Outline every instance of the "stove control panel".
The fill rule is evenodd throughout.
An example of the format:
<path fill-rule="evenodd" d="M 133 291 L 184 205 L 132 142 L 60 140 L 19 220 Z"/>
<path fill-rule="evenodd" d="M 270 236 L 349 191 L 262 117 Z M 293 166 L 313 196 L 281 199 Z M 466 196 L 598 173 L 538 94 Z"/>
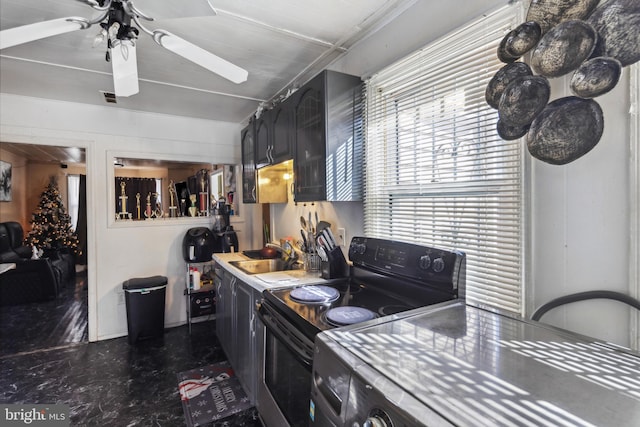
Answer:
<path fill-rule="evenodd" d="M 465 254 L 459 251 L 453 251 L 421 245 L 411 243 L 364 237 L 353 237 L 349 249 L 349 258 L 355 266 L 366 268 L 371 270 L 404 277 L 416 281 L 427 282 L 431 285 L 436 285 L 444 290 L 457 289 L 464 281 L 466 261 Z"/>

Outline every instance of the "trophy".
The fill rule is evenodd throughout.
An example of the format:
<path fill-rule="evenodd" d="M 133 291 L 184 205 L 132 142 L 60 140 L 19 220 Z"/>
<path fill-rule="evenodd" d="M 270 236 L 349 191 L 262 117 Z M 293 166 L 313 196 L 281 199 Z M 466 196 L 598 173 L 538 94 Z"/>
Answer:
<path fill-rule="evenodd" d="M 141 216 L 141 207 L 140 200 L 141 196 L 139 192 L 137 193 L 136 194 L 136 208 L 137 218 L 135 218 L 139 220 L 142 219 Z"/>
<path fill-rule="evenodd" d="M 197 198 L 195 194 L 192 194 L 188 196 L 191 204 L 189 208 L 188 209 L 189 216 L 193 217 L 197 216 L 198 209 L 196 205 Z"/>
<path fill-rule="evenodd" d="M 148 193 L 147 197 L 146 198 L 146 206 L 144 214 L 146 219 L 152 218 L 151 199 L 151 193 Z"/>
<path fill-rule="evenodd" d="M 178 216 L 176 203 L 177 197 L 174 181 L 170 179 L 169 188 L 169 195 L 170 199 L 169 212 L 169 217 L 173 218 Z"/>
<path fill-rule="evenodd" d="M 206 189 L 206 181 L 205 179 L 206 175 L 206 171 L 201 171 L 201 180 L 200 182 L 201 186 L 201 190 L 199 194 L 199 216 L 206 216 L 208 213 L 207 205 L 208 199 L 208 195 Z"/>
<path fill-rule="evenodd" d="M 119 196 L 120 202 L 120 210 L 119 215 L 120 219 L 125 219 L 129 218 L 129 214 L 127 211 L 127 201 L 128 197 L 126 194 L 126 183 L 122 180 L 120 184 L 121 188 L 121 195 Z"/>
<path fill-rule="evenodd" d="M 160 202 L 159 194 L 156 192 L 153 193 L 155 204 L 155 209 L 153 210 L 153 214 L 152 214 L 154 218 L 162 218 L 164 214 L 161 201 Z"/>

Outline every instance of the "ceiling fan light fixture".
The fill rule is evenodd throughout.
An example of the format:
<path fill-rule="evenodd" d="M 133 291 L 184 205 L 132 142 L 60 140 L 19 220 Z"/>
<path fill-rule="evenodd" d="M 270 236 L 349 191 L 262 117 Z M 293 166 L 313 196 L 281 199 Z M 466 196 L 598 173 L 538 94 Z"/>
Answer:
<path fill-rule="evenodd" d="M 247 71 L 185 40 L 176 35 L 164 30 L 155 30 L 153 33 L 153 39 L 161 46 L 192 62 L 237 84 L 245 82 L 248 76 Z"/>
<path fill-rule="evenodd" d="M 137 62 L 136 47 L 134 42 L 130 40 L 116 40 L 111 47 L 111 60 L 114 84 L 114 91 L 117 97 L 127 97 L 139 93 L 137 66 Z"/>
<path fill-rule="evenodd" d="M 96 35 L 93 41 L 92 46 L 94 48 L 101 44 L 106 38 L 107 36 L 107 31 L 103 28 L 101 28 L 101 29 Z"/>

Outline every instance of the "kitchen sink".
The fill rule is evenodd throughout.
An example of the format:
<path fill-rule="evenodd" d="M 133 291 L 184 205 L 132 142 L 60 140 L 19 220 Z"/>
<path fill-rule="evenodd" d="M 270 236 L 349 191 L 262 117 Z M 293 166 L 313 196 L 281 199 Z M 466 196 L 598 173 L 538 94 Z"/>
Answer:
<path fill-rule="evenodd" d="M 261 260 L 262 259 L 271 259 L 273 258 L 266 257 L 261 254 L 262 250 L 244 250 L 246 251 L 242 251 L 242 254 L 248 257 L 248 258 Z"/>
<path fill-rule="evenodd" d="M 281 259 L 278 258 L 274 259 L 250 260 L 234 261 L 230 261 L 230 264 L 248 274 L 258 274 L 296 269 L 298 265 L 297 263 L 292 266 L 288 263 L 286 263 Z"/>

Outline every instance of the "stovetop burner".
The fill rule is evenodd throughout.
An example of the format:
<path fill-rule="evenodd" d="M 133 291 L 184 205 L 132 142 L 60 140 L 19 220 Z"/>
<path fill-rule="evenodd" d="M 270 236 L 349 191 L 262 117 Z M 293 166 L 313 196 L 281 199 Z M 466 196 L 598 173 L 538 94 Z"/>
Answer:
<path fill-rule="evenodd" d="M 339 307 L 333 308 L 326 312 L 327 321 L 334 326 L 344 326 L 358 323 L 374 319 L 377 315 L 372 311 L 361 307 L 347 306 L 343 306 Z"/>
<path fill-rule="evenodd" d="M 318 285 L 311 285 L 293 289 L 290 294 L 291 299 L 298 302 L 309 303 L 329 303 L 337 300 L 341 293 L 336 289 L 328 286 Z"/>

